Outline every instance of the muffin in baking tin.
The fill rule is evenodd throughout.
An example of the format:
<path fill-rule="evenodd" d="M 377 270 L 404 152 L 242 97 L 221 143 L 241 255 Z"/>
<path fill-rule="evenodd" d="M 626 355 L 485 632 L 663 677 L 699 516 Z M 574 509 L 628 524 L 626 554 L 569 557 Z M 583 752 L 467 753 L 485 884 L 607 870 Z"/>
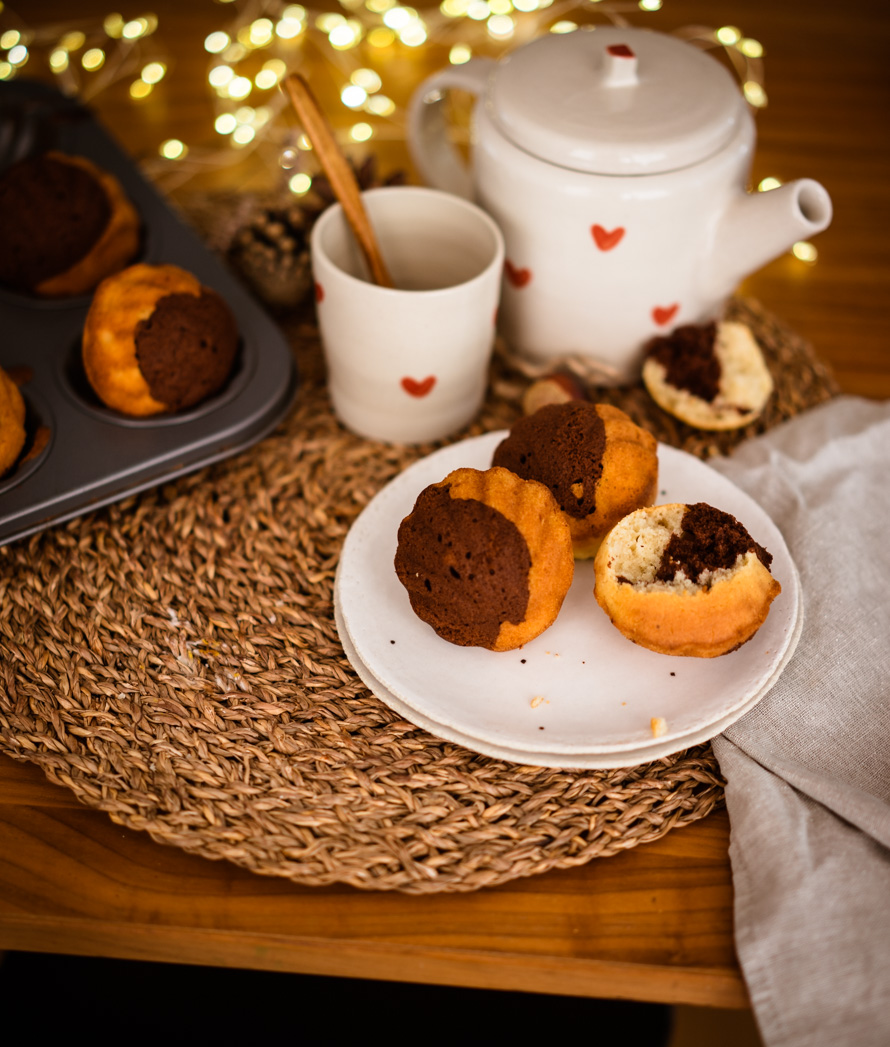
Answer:
<path fill-rule="evenodd" d="M 115 176 L 83 157 L 52 151 L 23 159 L 6 170 L 0 177 L 0 223 L 4 236 L 4 248 L 0 255 L 0 285 L 9 289 L 43 298 L 64 298 L 90 293 L 102 279 L 122 269 L 134 259 L 140 247 L 141 225 L 140 217 Z"/>
<path fill-rule="evenodd" d="M 203 286 L 195 276 L 176 266 L 137 264 L 103 281 L 96 291 L 84 325 L 82 349 L 83 366 L 91 386 L 105 405 L 132 417 L 149 417 L 181 410 L 196 405 L 223 388 L 235 364 L 239 340 L 237 321 L 225 301 L 215 291 Z"/>

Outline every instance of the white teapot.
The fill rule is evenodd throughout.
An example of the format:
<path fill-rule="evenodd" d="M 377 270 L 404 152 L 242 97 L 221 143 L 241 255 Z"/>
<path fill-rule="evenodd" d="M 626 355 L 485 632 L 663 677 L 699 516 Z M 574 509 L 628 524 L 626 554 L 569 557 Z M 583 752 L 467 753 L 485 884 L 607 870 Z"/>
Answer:
<path fill-rule="evenodd" d="M 681 324 L 702 323 L 716 318 L 741 279 L 799 241 L 825 229 L 831 220 L 831 200 L 822 185 L 806 178 L 767 192 L 746 192 L 755 139 L 754 121 L 731 74 L 712 57 L 680 39 L 640 28 L 602 27 L 561 35 L 547 34 L 497 60 L 479 59 L 435 73 L 416 90 L 409 111 L 408 142 L 418 173 L 431 185 L 477 201 L 497 221 L 505 237 L 506 257 L 499 323 L 509 345 L 523 357 L 540 362 L 577 354 L 597 363 L 605 381 L 629 382 L 638 376 L 644 342 Z M 477 96 L 472 123 L 472 163 L 469 169 L 449 140 L 442 94 L 447 88 L 465 89 Z"/>

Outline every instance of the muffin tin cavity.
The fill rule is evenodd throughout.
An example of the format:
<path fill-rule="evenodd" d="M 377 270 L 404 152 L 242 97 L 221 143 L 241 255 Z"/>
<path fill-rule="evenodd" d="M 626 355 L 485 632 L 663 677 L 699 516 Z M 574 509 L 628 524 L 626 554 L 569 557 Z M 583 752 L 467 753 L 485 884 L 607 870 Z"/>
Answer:
<path fill-rule="evenodd" d="M 0 307 L 54 311 L 63 310 L 73 310 L 84 311 L 88 309 L 93 294 L 58 297 L 46 297 L 30 294 L 0 285 Z M 163 252 L 159 232 L 148 230 L 144 221 L 141 229 L 139 247 L 129 264 L 134 265 L 141 262 L 149 264 L 159 264 L 163 257 Z"/>
<path fill-rule="evenodd" d="M 48 456 L 53 439 L 55 427 L 52 413 L 43 397 L 28 388 L 29 368 L 7 367 L 7 371 L 21 387 L 20 389 L 25 405 L 25 443 L 14 465 L 0 477 L 0 505 L 5 492 L 26 480 L 37 472 Z"/>
<path fill-rule="evenodd" d="M 135 261 L 179 266 L 222 297 L 234 314 L 240 338 L 235 366 L 224 387 L 211 397 L 184 411 L 147 418 L 129 418 L 104 406 L 93 391 L 84 372 L 80 352 L 84 323 L 93 297 L 46 299 L 0 290 L 0 367 L 16 373 L 26 405 L 27 444 L 12 469 L 0 479 L 0 546 L 240 452 L 267 434 L 285 415 L 296 393 L 297 379 L 293 356 L 282 334 L 245 289 L 178 216 L 87 111 L 46 86 L 19 80 L 0 83 L 0 166 L 29 154 L 24 145 L 83 156 L 116 177 L 143 220 L 142 253 Z M 9 148 L 2 148 L 7 120 L 14 122 L 22 113 L 29 134 Z"/>
<path fill-rule="evenodd" d="M 200 419 L 228 404 L 239 395 L 249 382 L 256 366 L 256 354 L 253 346 L 240 339 L 237 353 L 232 370 L 226 383 L 217 393 L 194 406 L 180 411 L 145 417 L 133 417 L 112 409 L 103 403 L 92 388 L 83 366 L 81 341 L 79 337 L 60 359 L 59 380 L 64 391 L 79 409 L 88 413 L 101 422 L 129 428 L 151 428 L 181 425 Z"/>

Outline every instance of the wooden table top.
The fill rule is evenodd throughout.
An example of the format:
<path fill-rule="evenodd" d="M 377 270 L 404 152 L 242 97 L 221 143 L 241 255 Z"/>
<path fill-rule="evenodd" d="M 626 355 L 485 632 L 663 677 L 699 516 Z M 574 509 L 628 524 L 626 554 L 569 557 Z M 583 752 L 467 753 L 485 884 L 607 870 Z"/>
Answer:
<path fill-rule="evenodd" d="M 106 815 L 80 806 L 67 790 L 49 784 L 39 769 L 0 759 L 0 947 L 568 994 L 741 1007 L 748 1001 L 733 947 L 728 818 L 724 811 L 619 856 L 465 895 L 413 897 L 341 887 L 305 888 L 192 856 L 115 825 Z M 867 0 L 845 8 L 829 2 L 666 0 L 662 11 L 630 19 L 665 31 L 689 24 L 736 24 L 765 45 L 768 107 L 759 113 L 754 179 L 816 177 L 831 192 L 836 213 L 832 227 L 815 240 L 819 255 L 814 266 L 784 255 L 747 280 L 741 288 L 806 337 L 833 367 L 844 391 L 881 399 L 890 395 L 890 248 L 887 235 L 890 210 L 890 78 L 887 73 L 890 21 L 880 0 Z M 212 143 L 212 110 L 206 91 L 207 58 L 199 42 L 232 15 L 213 5 L 186 5 L 160 0 L 154 4 L 172 61 L 163 91 L 136 109 L 123 89 L 112 88 L 93 104 L 133 156 L 148 156 L 165 137 Z M 392 75 L 404 92 L 439 63 L 418 54 L 394 61 Z M 25 9 L 37 24 L 70 18 L 65 0 L 44 0 Z M 238 186 L 262 175 L 245 164 L 224 176 Z M 81 18 L 106 15 L 108 4 L 81 0 Z M 0 14 L 0 28 L 8 27 L 14 2 Z M 398 158 L 399 143 L 380 148 L 383 155 Z M 219 186 L 220 174 L 210 173 L 202 184 Z M 142 13 L 129 3 L 125 16 Z"/>

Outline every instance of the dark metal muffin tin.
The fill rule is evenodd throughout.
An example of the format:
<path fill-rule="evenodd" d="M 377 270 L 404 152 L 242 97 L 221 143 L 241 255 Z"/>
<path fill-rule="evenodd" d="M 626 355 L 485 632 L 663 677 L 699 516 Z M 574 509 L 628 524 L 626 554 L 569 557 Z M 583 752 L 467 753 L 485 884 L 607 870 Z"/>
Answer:
<path fill-rule="evenodd" d="M 39 299 L 0 289 L 0 367 L 27 378 L 20 386 L 26 405 L 27 443 L 20 462 L 0 479 L 0 544 L 7 543 L 241 451 L 268 434 L 285 415 L 296 393 L 297 377 L 293 356 L 281 332 L 244 288 L 141 175 L 135 165 L 83 107 L 42 84 L 15 82 L 0 84 L 0 170 L 34 152 L 49 148 L 87 157 L 116 176 L 143 218 L 144 236 L 139 262 L 179 265 L 225 298 L 237 320 L 241 338 L 238 360 L 227 384 L 218 394 L 189 410 L 150 419 L 133 419 L 106 408 L 93 393 L 82 367 L 80 352 L 82 329 L 91 298 Z M 27 456 L 35 441 L 46 441 L 42 449 Z"/>

